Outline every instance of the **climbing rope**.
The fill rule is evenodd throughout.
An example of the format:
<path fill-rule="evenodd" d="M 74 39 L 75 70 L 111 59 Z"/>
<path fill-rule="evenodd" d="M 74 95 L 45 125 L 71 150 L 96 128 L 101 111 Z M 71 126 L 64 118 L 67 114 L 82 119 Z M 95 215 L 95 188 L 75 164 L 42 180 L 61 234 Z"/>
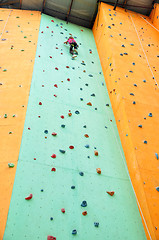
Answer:
<path fill-rule="evenodd" d="M 0 35 L 0 40 L 2 36 L 6 26 L 11 13 L 13 10 L 10 10 L 10 12 L 7 19 L 3 29 Z"/>
<path fill-rule="evenodd" d="M 138 33 L 136 27 L 132 18 L 130 14 L 130 13 L 129 11 L 129 15 L 133 24 L 138 37 L 140 44 L 144 54 L 149 68 L 152 74 L 154 80 L 157 85 L 158 89 L 159 87 L 157 81 L 156 81 L 152 70 L 148 60 L 145 52 L 142 44 Z"/>
<path fill-rule="evenodd" d="M 141 18 L 142 18 L 150 25 L 156 30 L 159 32 L 159 30 L 153 25 L 145 19 L 145 18 L 138 14 Z"/>

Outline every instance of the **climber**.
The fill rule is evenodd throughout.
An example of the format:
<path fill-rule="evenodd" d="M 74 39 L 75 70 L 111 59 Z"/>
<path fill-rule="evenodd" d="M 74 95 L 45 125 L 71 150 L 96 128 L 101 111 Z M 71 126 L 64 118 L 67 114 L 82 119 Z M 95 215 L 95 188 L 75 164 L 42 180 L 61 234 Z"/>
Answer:
<path fill-rule="evenodd" d="M 70 36 L 68 40 L 65 42 L 63 43 L 65 44 L 69 43 L 70 47 L 70 54 L 72 55 L 72 59 L 73 58 L 77 57 L 78 54 L 77 50 L 78 46 L 77 42 L 76 42 L 72 36 Z M 74 55 L 74 51 L 75 52 L 77 55 Z M 73 49 L 74 47 L 74 50 Z"/>

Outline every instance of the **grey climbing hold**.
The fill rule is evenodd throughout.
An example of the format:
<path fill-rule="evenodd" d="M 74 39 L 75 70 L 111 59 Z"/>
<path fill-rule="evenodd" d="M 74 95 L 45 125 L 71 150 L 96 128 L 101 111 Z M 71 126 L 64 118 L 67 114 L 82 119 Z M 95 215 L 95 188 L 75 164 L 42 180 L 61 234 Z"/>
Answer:
<path fill-rule="evenodd" d="M 142 128 L 142 125 L 138 125 L 139 128 Z"/>
<path fill-rule="evenodd" d="M 82 201 L 81 206 L 83 207 L 87 207 L 87 202 L 86 201 Z"/>
<path fill-rule="evenodd" d="M 73 231 L 72 229 L 72 234 L 75 235 L 77 234 L 77 230 L 75 228 Z"/>
<path fill-rule="evenodd" d="M 81 176 L 84 176 L 84 173 L 83 172 L 79 172 L 80 177 Z"/>
<path fill-rule="evenodd" d="M 86 146 L 85 144 L 85 148 L 88 148 L 91 147 L 87 144 Z"/>
<path fill-rule="evenodd" d="M 152 113 L 149 113 L 148 116 L 151 117 L 152 117 Z"/>
<path fill-rule="evenodd" d="M 59 149 L 60 152 L 64 154 L 65 152 L 65 150 L 63 150 Z"/>
<path fill-rule="evenodd" d="M 156 152 L 155 155 L 158 161 L 158 154 Z"/>
<path fill-rule="evenodd" d="M 94 222 L 94 226 L 96 227 L 99 227 L 99 222 Z"/>

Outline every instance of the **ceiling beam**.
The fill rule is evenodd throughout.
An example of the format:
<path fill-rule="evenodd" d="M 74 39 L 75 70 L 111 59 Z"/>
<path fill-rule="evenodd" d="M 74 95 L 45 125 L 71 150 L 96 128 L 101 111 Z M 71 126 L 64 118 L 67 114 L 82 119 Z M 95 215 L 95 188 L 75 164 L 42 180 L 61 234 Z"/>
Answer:
<path fill-rule="evenodd" d="M 68 19 L 70 15 L 72 7 L 73 1 L 75 0 L 71 0 L 71 3 L 67 14 L 66 21 L 68 24 Z"/>

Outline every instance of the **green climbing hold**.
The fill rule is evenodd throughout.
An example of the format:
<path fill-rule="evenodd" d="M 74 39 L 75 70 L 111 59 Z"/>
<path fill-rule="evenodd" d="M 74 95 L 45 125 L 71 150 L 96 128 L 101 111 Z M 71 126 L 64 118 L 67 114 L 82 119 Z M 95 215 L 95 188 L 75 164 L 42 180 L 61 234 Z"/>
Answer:
<path fill-rule="evenodd" d="M 8 163 L 8 167 L 11 168 L 15 167 L 14 166 L 14 164 L 12 163 Z"/>
<path fill-rule="evenodd" d="M 24 38 L 27 38 L 27 36 L 24 36 Z"/>
<path fill-rule="evenodd" d="M 16 18 L 20 18 L 18 15 Z"/>
<path fill-rule="evenodd" d="M 7 70 L 8 69 L 4 69 L 3 72 L 6 72 Z"/>
<path fill-rule="evenodd" d="M 23 49 L 20 51 L 25 51 Z"/>
<path fill-rule="evenodd" d="M 5 113 L 4 118 L 7 118 L 7 114 L 6 115 Z"/>
<path fill-rule="evenodd" d="M 11 117 L 15 117 L 16 115 L 15 114 Z"/>
<path fill-rule="evenodd" d="M 10 134 L 12 134 L 11 130 L 9 133 Z"/>

